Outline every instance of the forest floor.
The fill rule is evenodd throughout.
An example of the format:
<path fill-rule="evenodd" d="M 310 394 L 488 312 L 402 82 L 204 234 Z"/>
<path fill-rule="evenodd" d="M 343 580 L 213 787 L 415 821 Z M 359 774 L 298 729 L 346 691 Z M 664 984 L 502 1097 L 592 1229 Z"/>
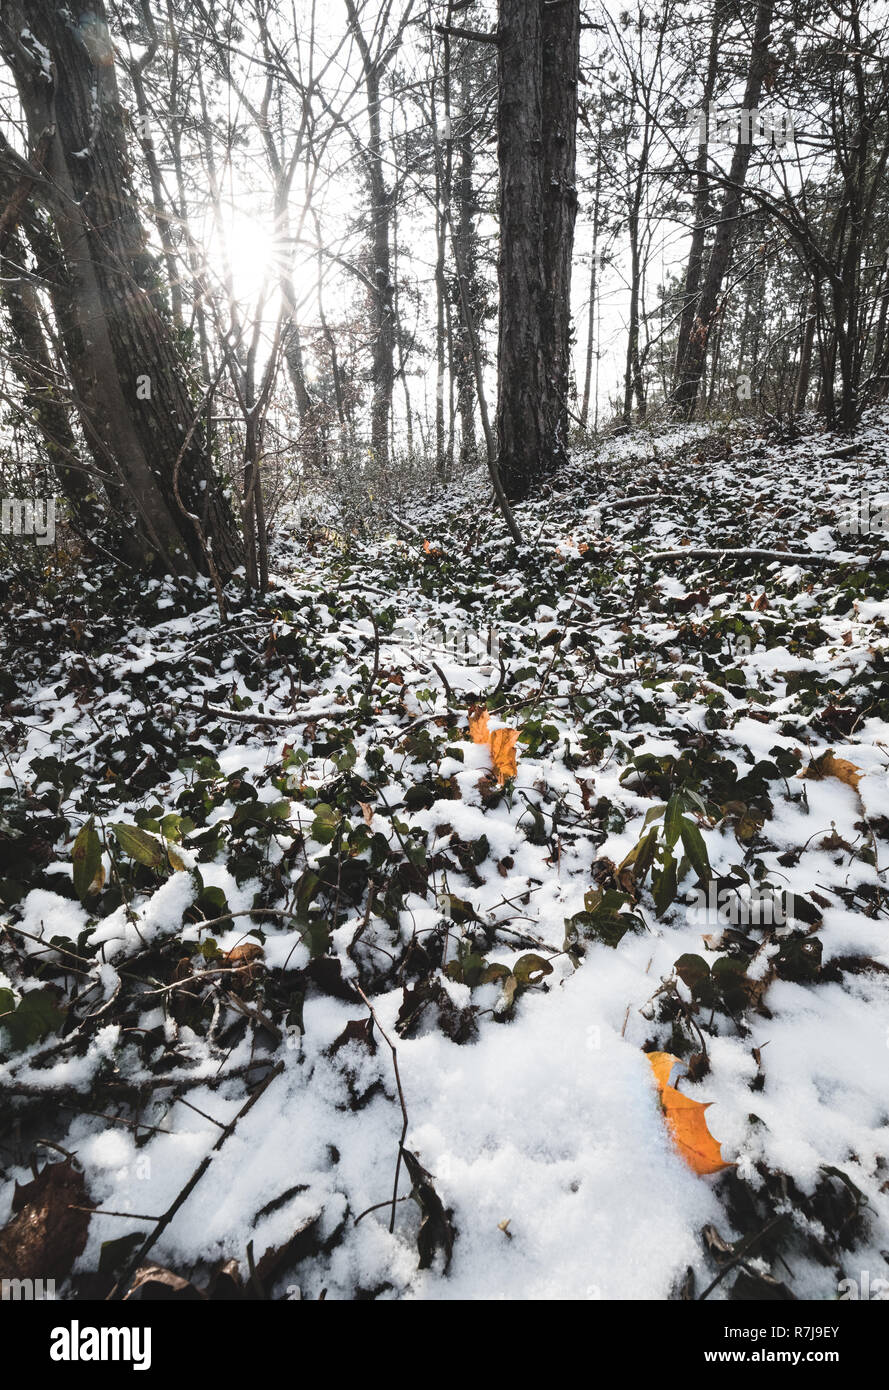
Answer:
<path fill-rule="evenodd" d="M 155 1281 L 184 1296 L 306 1298 L 819 1298 L 889 1296 L 889 545 L 889 422 L 871 420 L 853 451 L 825 435 L 780 444 L 747 431 L 676 430 L 617 439 L 573 463 L 542 495 L 516 508 L 525 547 L 510 546 L 483 477 L 461 494 L 400 507 L 387 536 L 345 541 L 331 528 L 278 540 L 268 604 L 237 600 L 223 623 L 206 584 L 127 587 L 102 567 L 51 569 L 40 592 L 7 575 L 0 680 L 0 1096 L 13 1121 L 0 1136 L 0 1276 L 54 1276 L 60 1297 L 101 1297 Z M 854 505 L 859 535 L 841 525 Z"/>

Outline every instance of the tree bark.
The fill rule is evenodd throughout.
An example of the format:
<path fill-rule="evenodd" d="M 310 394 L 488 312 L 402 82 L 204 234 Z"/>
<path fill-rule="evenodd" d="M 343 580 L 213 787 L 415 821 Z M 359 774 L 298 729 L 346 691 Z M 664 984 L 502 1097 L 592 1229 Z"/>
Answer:
<path fill-rule="evenodd" d="M 212 473 L 188 385 L 188 366 L 178 355 L 171 326 L 164 316 L 154 260 L 147 249 L 128 163 L 126 123 L 117 88 L 113 50 L 102 0 L 77 22 L 52 0 L 8 0 L 0 17 L 0 52 L 13 72 L 26 120 L 31 149 L 46 148 L 45 175 L 34 189 L 50 214 L 56 261 L 43 268 L 65 349 L 66 363 L 86 440 L 98 465 L 116 474 L 127 511 L 123 526 L 137 536 L 143 564 L 174 572 L 204 568 L 208 563 L 197 514 L 205 506 L 216 568 L 226 574 L 239 563 L 240 547 L 231 510 Z"/>
<path fill-rule="evenodd" d="M 685 355 L 694 322 L 704 258 L 704 249 L 710 193 L 708 132 L 707 125 L 709 109 L 714 96 L 718 64 L 721 6 L 714 1 L 707 68 L 702 97 L 702 115 L 695 169 L 694 221 L 683 290 L 683 300 L 677 338 L 676 356 L 673 377 L 675 387 L 680 382 Z"/>
<path fill-rule="evenodd" d="M 474 312 L 477 308 L 476 299 L 478 295 L 476 241 L 474 221 L 476 209 L 473 186 L 474 157 L 471 124 L 471 90 L 468 66 L 464 63 L 461 75 L 460 97 L 462 126 L 459 138 L 459 153 L 454 191 L 456 205 L 455 258 L 466 278 L 467 299 Z M 470 337 L 463 316 L 459 314 L 455 337 L 457 400 L 461 431 L 460 460 L 462 468 L 471 467 L 477 460 L 474 375 Z"/>
<path fill-rule="evenodd" d="M 568 414 L 567 403 L 570 369 L 570 277 L 576 207 L 575 158 L 579 48 L 579 0 L 550 5 L 543 0 L 501 0 L 498 54 L 498 155 L 500 170 L 500 319 L 498 354 L 499 388 L 497 419 L 499 469 L 507 496 L 513 499 L 525 498 L 536 480 L 552 472 L 567 454 Z"/>
<path fill-rule="evenodd" d="M 714 240 L 703 281 L 698 305 L 684 354 L 680 377 L 673 393 L 673 402 L 679 414 L 689 421 L 694 415 L 705 365 L 711 330 L 719 310 L 722 286 L 729 267 L 742 207 L 744 186 L 753 146 L 753 112 L 757 111 L 769 59 L 768 51 L 774 0 L 759 0 L 738 138 L 734 151 Z"/>

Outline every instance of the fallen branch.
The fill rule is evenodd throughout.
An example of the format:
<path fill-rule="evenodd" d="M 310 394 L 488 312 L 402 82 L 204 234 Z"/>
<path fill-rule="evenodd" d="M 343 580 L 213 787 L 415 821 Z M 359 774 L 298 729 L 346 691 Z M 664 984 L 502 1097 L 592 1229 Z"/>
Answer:
<path fill-rule="evenodd" d="M 271 727 L 297 725 L 310 722 L 314 720 L 347 718 L 362 713 L 354 708 L 330 709 L 293 714 L 270 715 L 266 714 L 254 714 L 248 711 L 238 711 L 226 710 L 210 705 L 204 705 L 189 701 L 178 701 L 176 709 L 184 709 L 207 716 L 213 716 L 237 723 L 245 723 Z"/>
<path fill-rule="evenodd" d="M 260 1058 L 222 1073 L 209 1074 L 201 1073 L 196 1075 L 191 1073 L 146 1077 L 129 1081 L 108 1081 L 102 1083 L 102 1093 L 125 1100 L 141 1096 L 142 1092 L 168 1087 L 184 1090 L 205 1086 L 214 1088 L 226 1081 L 241 1078 L 260 1067 L 272 1065 L 269 1059 Z M 73 1102 L 81 1102 L 90 1096 L 89 1086 L 81 1090 L 73 1086 L 42 1086 L 26 1082 L 0 1081 L 0 1094 L 24 1099 L 51 1100 L 54 1104 L 80 1110 L 82 1106 Z M 139 1128 L 152 1128 L 141 1124 Z"/>
<path fill-rule="evenodd" d="M 611 502 L 605 502 L 598 506 L 599 512 L 609 512 L 630 509 L 636 506 L 646 505 L 654 502 L 672 500 L 675 494 L 659 492 L 630 497 L 621 498 Z"/>

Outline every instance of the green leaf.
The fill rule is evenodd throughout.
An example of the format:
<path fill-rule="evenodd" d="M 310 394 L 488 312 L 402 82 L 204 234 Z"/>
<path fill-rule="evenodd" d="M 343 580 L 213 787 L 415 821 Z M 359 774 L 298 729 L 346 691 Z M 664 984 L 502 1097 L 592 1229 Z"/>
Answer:
<path fill-rule="evenodd" d="M 690 803 L 692 808 L 697 808 L 701 814 L 707 815 L 707 810 L 705 802 L 697 792 L 690 788 L 686 787 L 683 794 L 686 802 Z"/>
<path fill-rule="evenodd" d="M 549 962 L 537 954 L 529 953 L 522 955 L 515 963 L 513 967 L 513 973 L 521 986 L 537 981 L 532 981 L 532 976 L 538 975 L 542 976 L 552 974 L 554 969 Z"/>
<path fill-rule="evenodd" d="M 81 829 L 75 840 L 72 853 L 73 873 L 73 883 L 75 891 L 81 903 L 85 901 L 101 867 L 102 861 L 102 847 L 99 837 L 94 828 L 94 818 L 90 817 Z"/>
<path fill-rule="evenodd" d="M 664 831 L 666 843 L 669 849 L 673 849 L 680 835 L 683 821 L 683 801 L 681 795 L 676 792 L 668 801 L 664 818 Z"/>
<path fill-rule="evenodd" d="M 228 911 L 228 904 L 224 890 L 217 885 L 211 885 L 203 888 L 194 905 L 209 918 L 219 917 Z"/>
<path fill-rule="evenodd" d="M 733 1012 L 741 1011 L 747 1004 L 752 985 L 746 974 L 746 963 L 742 960 L 730 957 L 721 957 L 714 962 L 711 975 L 713 984 L 728 1009 Z"/>
<path fill-rule="evenodd" d="M 298 879 L 296 894 L 296 907 L 297 915 L 301 918 L 305 918 L 312 902 L 322 887 L 322 879 L 313 871 L 307 868 Z"/>
<path fill-rule="evenodd" d="M 474 988 L 486 979 L 488 968 L 488 963 L 479 953 L 469 952 L 465 956 L 451 961 L 446 968 L 445 972 L 451 980 Z"/>
<path fill-rule="evenodd" d="M 311 924 L 301 936 L 308 948 L 312 959 L 325 954 L 330 944 L 331 934 L 327 922 L 319 920 Z"/>
<path fill-rule="evenodd" d="M 599 889 L 584 896 L 589 910 L 576 914 L 568 920 L 569 935 L 574 936 L 579 930 L 585 938 L 597 940 L 613 948 L 617 946 L 627 931 L 644 929 L 644 924 L 636 914 L 620 910 L 630 902 L 629 896 L 616 890 L 609 890 L 603 894 Z"/>
<path fill-rule="evenodd" d="M 312 838 L 322 844 L 328 844 L 333 840 L 341 819 L 340 814 L 326 803 L 319 803 L 315 809 L 315 815 L 311 830 Z"/>
<path fill-rule="evenodd" d="M 676 861 L 668 851 L 663 866 L 653 880 L 652 889 L 656 910 L 659 917 L 663 916 L 675 900 L 677 891 L 677 868 Z"/>
<path fill-rule="evenodd" d="M 14 1051 L 20 1051 L 41 1040 L 60 1026 L 66 1013 L 58 1008 L 54 992 L 48 989 L 38 989 L 29 992 L 23 996 L 14 1012 L 1 1021 L 8 1034 Z"/>
<path fill-rule="evenodd" d="M 151 835 L 135 826 L 119 823 L 111 826 L 120 847 L 126 855 L 147 867 L 158 868 L 163 864 L 164 856 L 162 847 Z"/>
<path fill-rule="evenodd" d="M 657 844 L 657 828 L 652 826 L 640 839 L 637 844 L 628 854 L 620 864 L 619 871 L 629 867 L 632 871 L 634 880 L 639 884 L 643 883 L 653 862 Z"/>
<path fill-rule="evenodd" d="M 712 874 L 706 844 L 697 825 L 691 820 L 683 819 L 681 826 L 681 834 L 684 850 L 700 882 L 705 883 L 711 878 Z"/>
<path fill-rule="evenodd" d="M 707 962 L 699 955 L 686 953 L 679 957 L 674 964 L 674 969 L 681 980 L 694 992 L 699 985 L 710 977 L 710 968 Z"/>

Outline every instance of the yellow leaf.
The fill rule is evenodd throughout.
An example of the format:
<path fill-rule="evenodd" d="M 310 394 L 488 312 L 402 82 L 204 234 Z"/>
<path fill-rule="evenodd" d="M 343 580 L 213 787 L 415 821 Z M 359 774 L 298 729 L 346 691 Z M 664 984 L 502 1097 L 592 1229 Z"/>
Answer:
<path fill-rule="evenodd" d="M 661 1106 L 675 1145 L 683 1160 L 699 1175 L 715 1173 L 732 1166 L 722 1159 L 720 1147 L 707 1128 L 705 1112 L 711 1103 L 700 1102 L 684 1095 L 669 1085 L 669 1078 L 675 1065 L 680 1064 L 680 1059 L 664 1051 L 647 1054 L 659 1091 Z"/>
<path fill-rule="evenodd" d="M 469 708 L 468 718 L 469 730 L 472 741 L 477 744 L 484 744 L 489 743 L 488 712 L 484 707 L 474 705 Z"/>
<path fill-rule="evenodd" d="M 489 740 L 493 765 L 498 777 L 498 783 L 502 786 L 507 778 L 517 775 L 516 747 L 518 739 L 518 731 L 510 728 L 502 728 L 491 733 Z"/>
<path fill-rule="evenodd" d="M 827 777 L 833 777 L 857 790 L 860 779 L 863 774 L 861 769 L 857 768 L 853 763 L 835 756 L 832 749 L 821 757 L 812 761 L 800 776 L 807 778 L 820 779 Z"/>

